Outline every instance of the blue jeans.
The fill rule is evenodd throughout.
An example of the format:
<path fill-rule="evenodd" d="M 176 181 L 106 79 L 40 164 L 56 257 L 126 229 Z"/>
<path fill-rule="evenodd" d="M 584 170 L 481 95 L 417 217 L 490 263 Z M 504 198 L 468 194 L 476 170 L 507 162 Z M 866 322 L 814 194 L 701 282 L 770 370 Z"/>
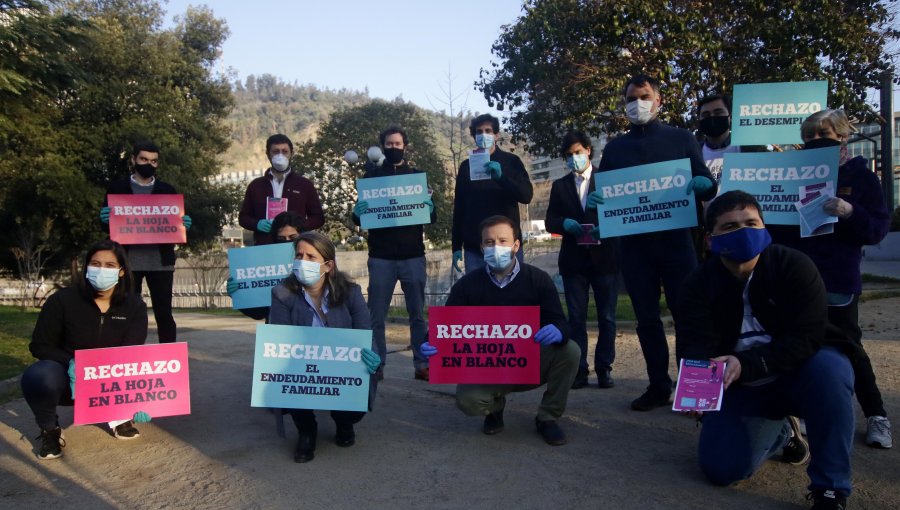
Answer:
<path fill-rule="evenodd" d="M 58 418 L 56 411 L 57 406 L 61 405 L 72 406 L 73 402 L 67 371 L 68 367 L 52 360 L 39 360 L 27 368 L 21 377 L 21 386 L 24 398 L 34 414 L 37 425 L 44 430 L 49 430 L 56 427 Z"/>
<path fill-rule="evenodd" d="M 572 340 L 578 344 L 581 349 L 581 357 L 578 370 L 585 374 L 588 370 L 587 356 L 588 342 L 586 324 L 589 300 L 588 293 L 592 287 L 595 300 L 599 333 L 594 355 L 594 371 L 610 370 L 615 358 L 617 287 L 617 274 L 592 274 L 578 273 L 578 274 L 562 276 Z"/>
<path fill-rule="evenodd" d="M 387 358 L 385 335 L 385 320 L 397 281 L 399 280 L 404 296 L 409 320 L 410 342 L 413 352 L 415 369 L 428 368 L 428 359 L 421 354 L 420 348 L 428 333 L 428 327 L 424 317 L 424 310 L 426 279 L 426 260 L 424 256 L 415 258 L 399 260 L 391 260 L 369 257 L 367 266 L 369 274 L 368 299 L 368 306 L 371 316 L 374 343 L 384 365 Z"/>
<path fill-rule="evenodd" d="M 485 265 L 483 254 L 480 250 L 475 251 L 469 250 L 464 250 L 464 272 L 467 274 L 475 270 L 482 270 Z M 520 246 L 516 256 L 520 264 L 524 262 L 524 252 Z"/>
<path fill-rule="evenodd" d="M 691 236 L 688 232 L 679 230 L 660 233 L 621 237 L 621 268 L 623 277 L 637 320 L 637 333 L 646 365 L 651 390 L 658 393 L 671 394 L 672 381 L 669 375 L 669 348 L 660 315 L 659 303 L 661 282 L 664 289 L 667 306 L 677 322 L 676 311 L 678 292 L 684 278 L 698 263 Z"/>
<path fill-rule="evenodd" d="M 704 414 L 698 449 L 700 468 L 713 483 L 725 485 L 750 477 L 768 458 L 777 453 L 790 437 L 784 417 L 795 416 L 805 419 L 811 457 L 807 471 L 810 479 L 809 490 L 834 490 L 848 496 L 851 491 L 850 453 L 854 431 L 853 391 L 854 375 L 848 358 L 835 349 L 827 347 L 821 349 L 797 369 L 781 376 L 773 382 L 757 387 L 734 385 L 724 393 L 721 411 Z"/>

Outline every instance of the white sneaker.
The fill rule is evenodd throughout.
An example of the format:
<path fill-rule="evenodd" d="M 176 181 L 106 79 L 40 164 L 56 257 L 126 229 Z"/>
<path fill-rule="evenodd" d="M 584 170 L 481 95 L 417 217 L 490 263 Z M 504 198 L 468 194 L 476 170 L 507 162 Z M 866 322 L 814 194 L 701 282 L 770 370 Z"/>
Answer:
<path fill-rule="evenodd" d="M 887 417 L 881 416 L 872 416 L 867 419 L 867 429 L 865 443 L 869 446 L 878 448 L 889 449 L 892 447 L 891 425 Z"/>

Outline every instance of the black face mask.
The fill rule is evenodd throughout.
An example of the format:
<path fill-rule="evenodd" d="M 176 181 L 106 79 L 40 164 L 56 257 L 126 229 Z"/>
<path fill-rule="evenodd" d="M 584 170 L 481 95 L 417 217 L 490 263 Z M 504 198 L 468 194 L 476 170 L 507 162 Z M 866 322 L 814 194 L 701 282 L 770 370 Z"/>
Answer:
<path fill-rule="evenodd" d="M 404 158 L 404 149 L 398 148 L 384 148 L 383 151 L 385 158 L 385 162 L 391 165 L 396 165 L 402 162 Z"/>
<path fill-rule="evenodd" d="M 700 119 L 699 128 L 700 132 L 708 137 L 715 138 L 720 136 L 726 132 L 730 127 L 730 121 L 728 116 L 712 116 Z"/>
<path fill-rule="evenodd" d="M 828 138 L 819 138 L 817 139 L 811 140 L 805 143 L 803 149 L 816 149 L 830 147 L 840 146 L 842 142 Z"/>
<path fill-rule="evenodd" d="M 135 171 L 142 177 L 146 179 L 153 177 L 156 171 L 156 167 L 148 163 L 143 164 L 135 164 L 134 167 Z"/>

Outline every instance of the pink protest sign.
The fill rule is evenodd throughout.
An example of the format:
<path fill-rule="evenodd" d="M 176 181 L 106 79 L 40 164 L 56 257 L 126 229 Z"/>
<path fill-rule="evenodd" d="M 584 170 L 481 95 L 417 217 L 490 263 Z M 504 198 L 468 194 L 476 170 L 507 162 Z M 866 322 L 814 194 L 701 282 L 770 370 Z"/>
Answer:
<path fill-rule="evenodd" d="M 710 360 L 692 360 L 682 359 L 676 389 L 676 393 L 672 409 L 676 411 L 700 411 L 707 412 L 720 410 L 724 387 L 724 375 L 727 363 Z"/>
<path fill-rule="evenodd" d="M 78 350 L 75 353 L 75 395 L 74 424 L 79 425 L 129 419 L 138 411 L 146 412 L 153 418 L 173 415 L 190 414 L 190 397 L 187 342 Z"/>
<path fill-rule="evenodd" d="M 287 210 L 288 198 L 281 198 L 267 197 L 267 205 L 266 220 L 272 220 L 279 214 Z"/>
<path fill-rule="evenodd" d="M 429 342 L 439 351 L 430 359 L 430 383 L 479 384 L 540 384 L 540 345 L 534 341 L 534 335 L 540 327 L 540 310 L 538 306 L 506 306 L 486 307 L 446 306 L 448 307 L 429 307 Z"/>
<path fill-rule="evenodd" d="M 112 240 L 128 245 L 137 244 L 186 244 L 186 231 L 182 219 L 184 206 L 183 195 L 177 194 L 117 195 L 108 195 L 110 236 Z"/>

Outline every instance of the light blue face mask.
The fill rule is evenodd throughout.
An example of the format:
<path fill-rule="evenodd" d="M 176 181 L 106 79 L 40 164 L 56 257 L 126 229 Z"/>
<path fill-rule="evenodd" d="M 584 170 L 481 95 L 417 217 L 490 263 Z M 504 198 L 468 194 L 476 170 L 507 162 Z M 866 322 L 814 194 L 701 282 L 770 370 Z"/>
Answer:
<path fill-rule="evenodd" d="M 512 260 L 512 247 L 506 246 L 492 246 L 490 247 L 485 247 L 483 251 L 483 257 L 486 265 L 493 270 L 502 271 L 509 267 Z"/>
<path fill-rule="evenodd" d="M 301 260 L 293 260 L 293 274 L 302 285 L 309 286 L 315 285 L 322 278 L 321 268 L 321 264 L 315 261 Z"/>
<path fill-rule="evenodd" d="M 105 268 L 92 266 L 88 266 L 86 273 L 86 278 L 93 288 L 99 291 L 105 291 L 114 287 L 119 282 L 119 268 Z"/>
<path fill-rule="evenodd" d="M 573 154 L 566 159 L 566 164 L 569 169 L 579 174 L 583 173 L 588 167 L 588 159 L 587 155 L 581 154 Z"/>
<path fill-rule="evenodd" d="M 490 149 L 494 144 L 494 134 L 476 134 L 475 137 L 476 147 L 483 149 Z"/>

